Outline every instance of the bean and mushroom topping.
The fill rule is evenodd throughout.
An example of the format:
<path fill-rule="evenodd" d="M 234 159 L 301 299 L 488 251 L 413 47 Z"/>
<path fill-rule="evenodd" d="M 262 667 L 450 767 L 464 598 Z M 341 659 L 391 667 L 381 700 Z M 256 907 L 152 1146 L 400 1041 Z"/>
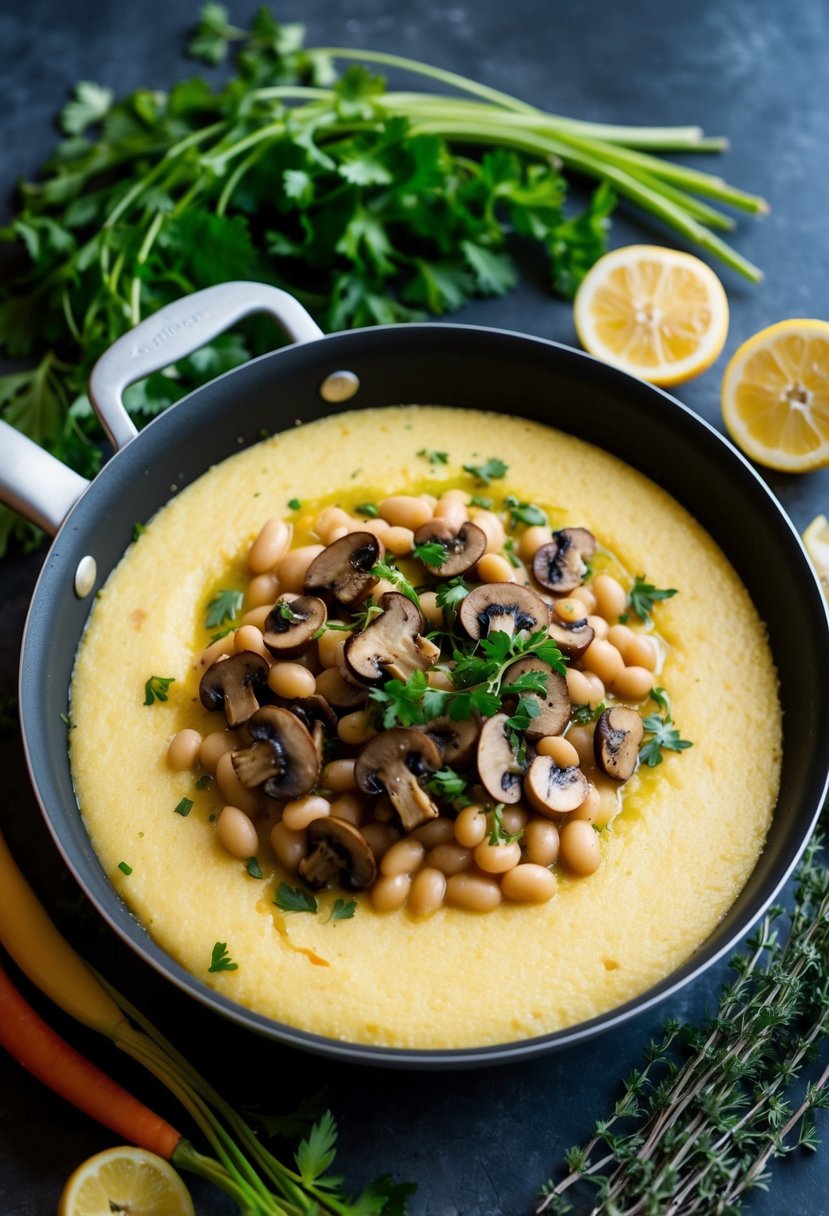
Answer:
<path fill-rule="evenodd" d="M 652 626 L 651 605 L 666 596 L 640 576 L 632 580 L 585 526 L 550 527 L 543 508 L 506 493 L 500 509 L 473 496 L 483 474 L 498 481 L 506 467 L 495 460 L 466 467 L 470 488 L 449 488 L 441 496 L 392 494 L 375 506 L 355 492 L 352 509 L 327 504 L 303 521 L 268 520 L 251 548 L 272 532 L 286 538 L 268 569 L 252 559 L 247 613 L 211 641 L 201 660 L 200 704 L 225 716 L 204 738 L 189 725 L 170 743 L 169 764 L 177 772 L 198 765 L 207 770 L 199 784 L 213 780 L 228 807 L 250 823 L 245 846 L 217 837 L 238 858 L 255 838 L 261 850 L 270 839 L 277 885 L 287 876 L 317 891 L 363 892 L 378 913 L 405 907 L 415 919 L 433 915 L 444 903 L 481 913 L 507 902 L 545 903 L 555 895 L 559 868 L 581 879 L 602 861 L 601 836 L 623 808 L 625 782 L 662 762 L 664 753 L 690 747 L 673 724 L 667 693 L 655 685 L 666 648 Z M 222 591 L 211 604 L 239 612 L 243 593 Z M 298 890 L 285 909 L 317 907 L 316 899 Z M 583 842 L 591 826 L 599 833 L 587 867 Z M 254 867 L 262 878 L 265 853 Z"/>

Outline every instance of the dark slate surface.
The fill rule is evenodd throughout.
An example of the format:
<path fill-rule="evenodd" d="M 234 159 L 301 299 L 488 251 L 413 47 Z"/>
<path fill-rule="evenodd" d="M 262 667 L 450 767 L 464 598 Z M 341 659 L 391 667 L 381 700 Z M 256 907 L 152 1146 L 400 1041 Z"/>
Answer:
<path fill-rule="evenodd" d="M 829 12 L 824 0 L 705 0 L 684 6 L 640 0 L 614 5 L 597 0 L 565 5 L 535 0 L 391 4 L 372 0 L 307 0 L 279 10 L 282 19 L 307 21 L 310 43 L 363 45 L 426 58 L 567 115 L 621 122 L 697 123 L 731 138 L 733 149 L 717 166 L 734 182 L 767 196 L 774 210 L 766 221 L 742 220 L 735 243 L 766 270 L 765 284 L 754 288 L 724 272 L 733 314 L 726 352 L 711 372 L 680 390 L 681 399 L 719 426 L 718 385 L 727 358 L 747 335 L 784 316 L 827 316 L 826 277 L 829 266 L 829 107 L 826 64 Z M 12 846 L 44 901 L 79 946 L 150 1014 L 233 1100 L 278 1109 L 327 1083 L 341 1130 L 342 1165 L 355 1187 L 381 1170 L 418 1182 L 414 1216 L 515 1216 L 529 1211 L 539 1187 L 571 1143 L 586 1139 L 596 1118 L 605 1113 L 664 1016 L 699 1019 L 713 999 L 725 969 L 710 974 L 652 1014 L 587 1045 L 530 1064 L 462 1074 L 405 1074 L 330 1065 L 247 1037 L 173 992 L 98 926 L 58 864 L 28 785 L 19 737 L 0 740 L 0 820 Z M 123 5 L 100 0 L 0 0 L 0 217 L 8 215 L 8 196 L 16 177 L 32 173 L 53 144 L 53 118 L 76 79 L 94 79 L 121 91 L 140 85 L 160 88 L 193 71 L 180 52 L 195 6 L 180 0 Z M 0 1212 L 5 1216 L 38 1216 L 52 1212 L 66 1175 L 85 1157 L 113 1142 L 113 1136 L 60 1102 L 3 1055 L 0 1059 Z M 529 265 L 523 287 L 508 299 L 471 304 L 459 318 L 574 342 L 570 307 L 547 296 L 540 267 Z M 829 1159 L 824 1151 L 776 1164 L 770 1194 L 753 1196 L 746 1210 L 754 1216 L 815 1216 L 828 1211 Z M 0 645 L 0 683 L 5 694 L 13 690 L 20 635 L 40 556 L 0 563 L 4 609 Z M 152 1105 L 179 1120 L 175 1107 L 143 1073 L 39 1002 L 55 1025 Z M 799 528 L 829 506 L 829 472 L 797 478 L 775 476 L 770 480 Z M 660 239 L 660 233 L 620 213 L 612 243 Z M 233 1205 L 194 1184 L 200 1216 L 223 1216 Z M 231 2 L 231 18 L 245 23 L 249 7 Z"/>

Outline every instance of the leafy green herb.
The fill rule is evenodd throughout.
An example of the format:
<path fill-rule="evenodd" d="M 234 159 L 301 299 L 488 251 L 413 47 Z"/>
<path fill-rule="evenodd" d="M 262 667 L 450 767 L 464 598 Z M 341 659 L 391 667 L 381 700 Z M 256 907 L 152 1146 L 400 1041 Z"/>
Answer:
<path fill-rule="evenodd" d="M 335 1148 L 337 1135 L 336 1125 L 330 1111 L 326 1111 L 318 1122 L 312 1127 L 307 1139 L 302 1140 L 295 1155 L 296 1164 L 303 1183 L 306 1187 L 320 1184 L 322 1177 L 333 1162 L 336 1154 Z M 343 1180 L 337 1179 L 337 1184 Z"/>
<path fill-rule="evenodd" d="M 379 509 L 374 503 L 366 502 L 358 505 L 355 509 L 357 513 L 370 518 L 379 518 Z"/>
<path fill-rule="evenodd" d="M 124 875 L 129 876 L 133 872 L 133 868 L 125 861 L 119 862 L 117 867 Z"/>
<path fill-rule="evenodd" d="M 225 971 L 234 971 L 238 969 L 238 964 L 232 961 L 227 949 L 227 943 L 217 942 L 213 946 L 210 965 L 207 972 L 215 973 Z"/>
<path fill-rule="evenodd" d="M 379 562 L 371 568 L 371 573 L 378 578 L 387 580 L 393 584 L 399 592 L 406 596 L 420 609 L 420 599 L 415 589 L 402 572 L 389 561 Z"/>
<path fill-rule="evenodd" d="M 640 750 L 639 757 L 641 762 L 649 767 L 655 767 L 663 762 L 662 750 L 681 751 L 694 745 L 690 742 L 681 738 L 678 730 L 673 726 L 670 713 L 666 712 L 664 718 L 658 714 L 649 715 L 643 721 L 644 730 L 652 736 L 646 741 Z"/>
<path fill-rule="evenodd" d="M 303 620 L 302 616 L 293 611 L 289 602 L 282 600 L 277 606 L 278 614 L 280 618 L 291 623 L 299 622 Z"/>
<path fill-rule="evenodd" d="M 245 865 L 246 871 L 248 875 L 255 879 L 264 879 L 264 874 L 256 857 L 255 856 L 247 858 Z"/>
<path fill-rule="evenodd" d="M 236 631 L 236 626 L 232 624 L 220 630 L 211 635 L 210 641 L 210 645 Z"/>
<path fill-rule="evenodd" d="M 454 619 L 457 607 L 469 593 L 472 588 L 459 576 L 440 584 L 436 588 L 436 602 L 450 618 Z"/>
<path fill-rule="evenodd" d="M 164 703 L 168 700 L 168 691 L 171 684 L 176 681 L 174 677 L 161 677 L 152 675 L 145 683 L 145 696 L 143 704 L 146 706 L 150 706 L 156 701 Z"/>
<path fill-rule="evenodd" d="M 517 556 L 515 550 L 515 542 L 513 538 L 508 537 L 504 543 L 503 549 L 509 563 L 515 568 L 520 568 L 521 562 Z"/>
<path fill-rule="evenodd" d="M 649 694 L 650 698 L 665 711 L 667 717 L 670 718 L 670 703 L 665 689 L 661 687 L 654 687 Z"/>
<path fill-rule="evenodd" d="M 90 370 L 99 353 L 129 328 L 187 291 L 234 279 L 277 281 L 307 302 L 327 330 L 408 320 L 457 310 L 471 297 L 508 292 L 518 278 L 510 250 L 510 233 L 534 244 L 546 259 L 554 289 L 572 294 L 590 263 L 604 251 L 614 189 L 751 278 L 759 272 L 707 228 L 728 224 L 722 213 L 692 195 L 696 191 L 756 213 L 765 203 L 708 175 L 671 166 L 671 184 L 663 186 L 665 165 L 629 135 L 633 158 L 619 129 L 581 122 L 576 148 L 570 123 L 454 77 L 464 97 L 433 99 L 440 70 L 409 60 L 407 69 L 433 86 L 431 91 L 387 92 L 384 81 L 357 62 L 338 77 L 329 51 L 304 47 L 302 26 L 279 23 L 262 7 L 248 30 L 229 24 L 223 5 L 206 4 L 190 52 L 213 67 L 237 48 L 236 73 L 214 86 L 199 78 L 179 81 L 167 90 L 141 88 L 117 101 L 108 87 L 83 81 L 62 114 L 63 138 L 33 184 L 22 187 L 17 212 L 0 233 L 0 241 L 17 244 L 25 264 L 0 287 L 0 353 L 30 365 L 0 378 L 0 410 L 6 419 L 85 474 L 95 472 L 99 426 L 85 393 Z M 126 406 L 142 424 L 195 386 L 267 349 L 267 331 L 249 327 L 220 336 L 199 351 L 126 390 Z M 566 183 L 558 165 L 592 175 L 601 183 L 582 214 L 565 217 Z M 719 149 L 720 141 L 700 140 L 698 129 L 647 130 L 650 147 L 692 151 Z M 4 509 L 0 519 L 0 549 L 12 530 L 21 541 L 32 535 Z M 376 60 L 372 51 L 340 49 L 336 59 Z"/>
<path fill-rule="evenodd" d="M 203 790 L 210 785 L 212 778 L 209 773 L 202 774 L 196 781 L 195 786 L 196 790 Z"/>
<path fill-rule="evenodd" d="M 451 767 L 447 766 L 434 772 L 426 783 L 427 788 L 433 793 L 445 801 L 465 805 L 470 801 L 466 796 L 467 783 L 464 777 L 456 773 Z"/>
<path fill-rule="evenodd" d="M 274 904 L 285 912 L 299 912 L 316 913 L 318 909 L 317 901 L 313 895 L 299 887 L 293 888 L 283 881 L 278 889 Z"/>
<path fill-rule="evenodd" d="M 243 600 L 243 593 L 238 590 L 220 590 L 210 601 L 207 607 L 207 612 L 205 620 L 205 627 L 209 629 L 217 627 L 235 619 L 241 608 Z"/>
<path fill-rule="evenodd" d="M 294 497 L 289 500 L 287 505 L 292 511 L 296 511 L 300 509 L 302 504 L 299 499 Z"/>
<path fill-rule="evenodd" d="M 521 840 L 524 834 L 523 829 L 513 835 L 507 832 L 503 822 L 504 804 L 500 803 L 486 807 L 490 826 L 488 842 L 491 846 L 509 844 Z"/>
<path fill-rule="evenodd" d="M 76 724 L 73 723 L 69 714 L 62 712 L 59 716 L 61 721 L 66 725 L 68 731 L 76 728 Z M 12 723 L 16 725 L 16 719 L 14 719 Z"/>
<path fill-rule="evenodd" d="M 446 545 L 439 541 L 432 541 L 419 544 L 414 546 L 413 553 L 414 557 L 423 562 L 425 565 L 438 568 L 443 565 L 446 560 L 448 550 Z"/>
<path fill-rule="evenodd" d="M 192 800 L 186 797 L 183 797 L 174 809 L 174 813 L 184 817 L 188 816 L 194 804 Z"/>
<path fill-rule="evenodd" d="M 480 465 L 464 464 L 462 469 L 475 477 L 480 484 L 488 485 L 494 480 L 504 478 L 508 470 L 508 466 L 501 460 L 493 457 Z"/>
<path fill-rule="evenodd" d="M 538 525 L 547 526 L 548 520 L 546 513 L 534 504 L 520 501 L 513 495 L 507 495 L 504 500 L 504 505 L 509 511 L 509 527 L 514 530 L 520 523 L 529 526 Z"/>
<path fill-rule="evenodd" d="M 471 506 L 476 506 L 488 510 L 492 508 L 494 500 L 490 497 L 483 496 L 475 494 L 470 497 L 469 504 Z"/>
<path fill-rule="evenodd" d="M 133 524 L 132 537 L 133 542 L 137 541 L 146 530 L 146 525 L 140 522 L 137 522 Z"/>
<path fill-rule="evenodd" d="M 572 713 L 572 720 L 578 725 L 586 725 L 598 719 L 607 707 L 606 703 L 603 701 L 593 707 L 588 704 L 573 706 Z"/>
<path fill-rule="evenodd" d="M 629 606 L 640 618 L 646 625 L 651 623 L 651 612 L 655 603 L 672 597 L 677 594 L 677 589 L 662 590 L 647 582 L 644 576 L 637 575 L 629 595 Z"/>
<path fill-rule="evenodd" d="M 559 1180 L 548 1180 L 534 1213 L 561 1216 L 574 1211 L 664 1213 L 686 1216 L 720 1213 L 737 1216 L 753 1189 L 769 1189 L 769 1163 L 800 1148 L 815 1149 L 817 1141 L 813 1119 L 816 1109 L 829 1107 L 829 1074 L 824 1053 L 817 1050 L 829 1028 L 829 873 L 820 832 L 809 844 L 798 868 L 793 912 L 774 906 L 749 941 L 747 949 L 730 960 L 736 978 L 722 989 L 714 1015 L 699 1027 L 669 1020 L 660 1037 L 649 1044 L 641 1064 L 630 1075 L 612 1109 L 598 1121 L 587 1144 L 568 1150 Z M 784 1197 L 772 1209 L 786 1211 Z"/>
<path fill-rule="evenodd" d="M 449 457 L 447 452 L 443 451 L 438 451 L 426 449 L 422 449 L 417 452 L 417 456 L 427 459 L 431 465 L 447 465 Z"/>
<path fill-rule="evenodd" d="M 355 915 L 357 908 L 356 900 L 353 899 L 347 902 L 340 898 L 336 898 L 331 908 L 329 915 L 326 919 L 326 923 L 350 919 Z"/>

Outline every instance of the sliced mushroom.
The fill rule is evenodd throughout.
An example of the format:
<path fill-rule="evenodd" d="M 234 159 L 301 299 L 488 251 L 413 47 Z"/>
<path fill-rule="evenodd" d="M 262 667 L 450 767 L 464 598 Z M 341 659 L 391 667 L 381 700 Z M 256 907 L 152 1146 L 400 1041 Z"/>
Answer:
<path fill-rule="evenodd" d="M 521 796 L 521 781 L 526 765 L 519 758 L 511 743 L 505 728 L 509 716 L 501 712 L 485 721 L 479 737 L 477 755 L 477 763 L 480 780 L 489 796 L 497 802 L 511 804 L 518 802 Z"/>
<path fill-rule="evenodd" d="M 594 753 L 598 768 L 608 776 L 622 782 L 628 780 L 636 768 L 640 747 L 644 733 L 643 721 L 638 712 L 624 705 L 615 705 L 605 710 L 597 721 L 594 734 Z"/>
<path fill-rule="evenodd" d="M 481 726 L 479 717 L 475 716 L 462 720 L 456 721 L 448 716 L 442 716 L 429 721 L 427 725 L 413 728 L 427 733 L 436 743 L 441 752 L 443 764 L 452 767 L 464 767 L 471 761 L 475 748 Z"/>
<path fill-rule="evenodd" d="M 324 696 L 328 703 L 338 709 L 351 709 L 356 708 L 364 704 L 368 695 L 368 690 L 365 684 L 357 682 L 355 678 L 349 674 L 343 665 L 335 668 L 327 668 L 322 671 L 317 678 L 317 689 L 320 695 Z"/>
<path fill-rule="evenodd" d="M 549 816 L 565 814 L 575 810 L 584 803 L 591 791 L 586 777 L 578 766 L 569 766 L 561 769 L 550 756 L 538 755 L 533 760 L 524 779 L 524 790 L 529 802 L 541 813 Z"/>
<path fill-rule="evenodd" d="M 533 558 L 532 568 L 533 574 L 540 586 L 557 594 L 565 594 L 575 589 L 581 582 L 587 571 L 586 561 L 594 554 L 596 546 L 595 536 L 587 529 L 579 527 L 562 529 L 553 533 L 553 539 L 539 548 Z"/>
<path fill-rule="evenodd" d="M 594 639 L 595 633 L 593 627 L 589 625 L 586 617 L 573 623 L 556 619 L 552 620 L 548 628 L 548 634 L 555 641 L 559 648 L 568 658 L 573 659 L 581 656 Z"/>
<path fill-rule="evenodd" d="M 421 635 L 425 623 L 418 607 L 402 593 L 388 592 L 381 597 L 382 614 L 377 617 L 364 629 L 348 638 L 343 653 L 346 667 L 350 674 L 365 682 L 375 682 L 387 675 L 405 681 L 414 671 L 428 669 L 440 655 L 440 648 Z"/>
<path fill-rule="evenodd" d="M 435 742 L 424 733 L 410 729 L 394 728 L 379 734 L 365 745 L 356 760 L 354 774 L 359 788 L 368 794 L 379 795 L 387 793 L 406 831 L 411 831 L 422 823 L 439 815 L 438 808 L 420 784 L 420 779 L 442 766 L 441 753 Z"/>
<path fill-rule="evenodd" d="M 308 697 L 297 699 L 285 705 L 289 712 L 297 716 L 309 732 L 313 740 L 321 763 L 326 734 L 336 735 L 337 727 L 337 717 L 330 705 L 322 695 L 314 694 Z"/>
<path fill-rule="evenodd" d="M 217 710 L 223 705 L 228 727 L 233 730 L 245 722 L 260 708 L 256 691 L 265 685 L 269 667 L 268 661 L 261 655 L 253 651 L 241 651 L 229 657 L 221 659 L 211 665 L 201 678 L 199 689 L 201 703 L 209 710 Z"/>
<path fill-rule="evenodd" d="M 309 851 L 299 864 L 298 873 L 308 884 L 317 889 L 331 884 L 351 891 L 361 890 L 371 885 L 376 877 L 377 868 L 374 855 L 368 843 L 359 830 L 345 820 L 329 816 L 324 816 L 311 822 L 307 828 Z"/>
<path fill-rule="evenodd" d="M 265 620 L 263 634 L 263 641 L 270 652 L 280 658 L 287 659 L 300 656 L 310 647 L 316 632 L 325 625 L 327 614 L 324 602 L 316 597 L 287 594 L 281 596 Z"/>
<path fill-rule="evenodd" d="M 315 743 L 308 730 L 298 717 L 286 709 L 274 706 L 266 706 L 253 715 L 246 725 L 252 742 L 249 747 L 232 753 L 233 766 L 242 784 L 249 789 L 263 787 L 263 792 L 272 798 L 285 799 L 296 798 L 308 793 L 316 783 L 320 769 L 320 761 Z"/>
<path fill-rule="evenodd" d="M 328 545 L 312 562 L 307 571 L 304 582 L 304 593 L 331 598 L 346 606 L 361 601 L 380 580 L 370 572 L 377 562 L 381 561 L 385 552 L 382 542 L 370 532 L 357 531 L 344 536 Z"/>
<path fill-rule="evenodd" d="M 444 546 L 445 554 L 443 562 L 437 565 L 424 562 L 427 570 L 442 577 L 452 577 L 460 575 L 471 569 L 485 553 L 487 545 L 487 537 L 481 528 L 470 521 L 464 522 L 459 529 L 446 519 L 435 518 L 419 527 L 414 535 L 415 546 L 431 542 L 437 542 Z"/>
<path fill-rule="evenodd" d="M 502 680 L 502 688 L 512 683 L 527 672 L 538 672 L 546 678 L 546 694 L 522 694 L 538 703 L 540 713 L 531 720 L 524 733 L 528 739 L 538 739 L 548 735 L 559 735 L 569 722 L 572 708 L 565 678 L 553 670 L 537 656 L 530 656 L 508 666 Z"/>
<path fill-rule="evenodd" d="M 500 630 L 511 636 L 521 631 L 532 633 L 547 629 L 549 622 L 549 609 L 539 595 L 530 588 L 518 584 L 495 582 L 478 586 L 462 600 L 458 613 L 461 624 L 471 638 L 477 639 Z"/>

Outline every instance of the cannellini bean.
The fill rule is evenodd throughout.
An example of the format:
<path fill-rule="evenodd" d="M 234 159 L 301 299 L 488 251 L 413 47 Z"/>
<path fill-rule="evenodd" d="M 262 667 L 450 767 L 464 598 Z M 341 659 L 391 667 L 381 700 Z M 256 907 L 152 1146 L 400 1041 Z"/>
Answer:
<path fill-rule="evenodd" d="M 220 638 L 206 647 L 202 653 L 199 660 L 199 667 L 206 669 L 223 656 L 229 656 L 234 650 L 234 634 L 232 632 Z"/>
<path fill-rule="evenodd" d="M 648 696 L 653 687 L 654 679 L 652 672 L 642 666 L 628 666 L 617 676 L 613 683 L 613 688 L 617 695 L 627 701 L 640 701 Z"/>
<path fill-rule="evenodd" d="M 359 531 L 364 532 L 369 532 L 385 543 L 385 539 L 389 531 L 389 525 L 383 518 L 373 518 L 371 519 L 358 521 L 358 526 L 350 526 L 349 532 Z"/>
<path fill-rule="evenodd" d="M 215 774 L 218 763 L 222 755 L 239 747 L 240 741 L 237 733 L 229 730 L 213 731 L 202 740 L 199 751 L 199 760 L 203 768 L 211 774 Z"/>
<path fill-rule="evenodd" d="M 583 674 L 590 693 L 589 704 L 591 708 L 596 708 L 604 699 L 606 692 L 604 682 L 594 672 L 586 671 L 581 674 Z"/>
<path fill-rule="evenodd" d="M 454 821 L 446 817 L 437 817 L 422 824 L 411 833 L 414 838 L 422 842 L 428 850 L 435 847 L 454 840 Z"/>
<path fill-rule="evenodd" d="M 502 874 L 516 866 L 521 858 L 521 849 L 519 843 L 515 842 L 491 845 L 487 839 L 477 845 L 473 851 L 474 859 L 479 868 L 486 873 L 495 874 Z"/>
<path fill-rule="evenodd" d="M 506 538 L 504 526 L 497 514 L 485 509 L 477 509 L 472 516 L 472 522 L 483 531 L 487 538 L 486 554 L 498 554 L 503 548 Z"/>
<path fill-rule="evenodd" d="M 605 618 L 595 614 L 593 614 L 587 617 L 587 622 L 594 631 L 594 639 L 605 640 L 609 632 L 609 626 Z"/>
<path fill-rule="evenodd" d="M 579 600 L 585 605 L 585 616 L 592 614 L 596 611 L 596 598 L 590 586 L 585 584 L 577 588 L 571 593 L 569 598 Z"/>
<path fill-rule="evenodd" d="M 402 495 L 387 497 L 379 505 L 380 516 L 393 527 L 402 527 L 413 531 L 433 519 L 434 507 L 422 497 Z"/>
<path fill-rule="evenodd" d="M 608 641 L 596 638 L 587 648 L 581 657 L 582 664 L 586 670 L 594 673 L 606 683 L 612 683 L 622 672 L 625 666 L 623 658 L 617 649 Z"/>
<path fill-rule="evenodd" d="M 642 667 L 653 673 L 658 665 L 658 654 L 654 642 L 649 638 L 640 634 L 633 634 L 632 639 L 624 654 L 625 662 L 630 665 Z"/>
<path fill-rule="evenodd" d="M 330 816 L 331 810 L 331 803 L 326 799 L 318 795 L 306 795 L 286 803 L 283 812 L 282 823 L 295 832 L 305 828 L 314 820 Z"/>
<path fill-rule="evenodd" d="M 468 509 L 464 502 L 447 496 L 453 492 L 449 491 L 439 499 L 433 517 L 444 519 L 454 528 L 458 530 L 469 517 Z"/>
<path fill-rule="evenodd" d="M 433 688 L 444 691 L 453 691 L 455 687 L 451 678 L 446 672 L 438 670 L 432 670 L 427 673 L 427 682 L 431 688 Z"/>
<path fill-rule="evenodd" d="M 279 580 L 273 572 L 267 572 L 254 577 L 249 583 L 245 593 L 245 603 L 248 609 L 258 608 L 264 605 L 272 606 L 276 601 L 279 595 Z"/>
<path fill-rule="evenodd" d="M 389 580 L 380 578 L 371 591 L 371 598 L 373 603 L 380 604 L 383 595 L 389 592 L 397 591 L 399 589 Z"/>
<path fill-rule="evenodd" d="M 494 553 L 486 553 L 478 562 L 476 568 L 476 576 L 482 583 L 511 582 L 516 582 L 517 571 L 504 556 Z"/>
<path fill-rule="evenodd" d="M 363 814 L 363 805 L 361 799 L 353 793 L 344 793 L 332 801 L 330 805 L 330 816 L 345 820 L 357 827 L 361 825 Z"/>
<path fill-rule="evenodd" d="M 242 626 L 254 626 L 260 633 L 264 632 L 265 623 L 273 607 L 273 601 L 269 604 L 261 605 L 246 612 L 242 618 Z"/>
<path fill-rule="evenodd" d="M 289 871 L 295 871 L 308 849 L 307 830 L 294 830 L 290 828 L 283 822 L 278 822 L 272 829 L 270 835 L 271 846 L 278 861 Z"/>
<path fill-rule="evenodd" d="M 381 874 L 388 876 L 394 876 L 400 874 L 411 874 L 419 868 L 423 860 L 425 853 L 424 845 L 420 841 L 407 836 L 393 844 L 384 855 L 379 866 Z"/>
<path fill-rule="evenodd" d="M 397 556 L 404 556 L 411 553 L 414 547 L 414 533 L 411 528 L 399 526 L 393 526 L 389 527 L 384 537 L 384 543 L 388 551 Z"/>
<path fill-rule="evenodd" d="M 374 822 L 364 825 L 361 829 L 361 833 L 368 844 L 378 863 L 398 838 L 398 830 L 390 824 Z"/>
<path fill-rule="evenodd" d="M 376 911 L 383 912 L 393 911 L 403 906 L 408 898 L 412 883 L 410 875 L 406 873 L 402 873 L 391 876 L 381 875 L 372 886 L 370 893 L 371 902 Z"/>
<path fill-rule="evenodd" d="M 462 809 L 454 823 L 454 835 L 457 842 L 464 848 L 471 849 L 483 841 L 488 831 L 486 814 L 483 807 L 473 804 Z"/>
<path fill-rule="evenodd" d="M 245 651 L 252 651 L 270 660 L 271 656 L 264 644 L 262 631 L 254 625 L 248 624 L 242 626 L 234 632 L 234 651 L 238 653 Z"/>
<path fill-rule="evenodd" d="M 530 862 L 520 864 L 504 874 L 501 884 L 501 892 L 504 898 L 513 902 L 539 904 L 547 902 L 555 896 L 557 888 L 557 882 L 554 874 L 544 866 Z"/>
<path fill-rule="evenodd" d="M 201 746 L 203 741 L 202 736 L 196 729 L 187 728 L 178 732 L 170 742 L 167 753 L 168 764 L 175 771 L 182 771 L 192 768 L 199 758 Z"/>
<path fill-rule="evenodd" d="M 288 699 L 297 699 L 309 697 L 315 693 L 316 685 L 315 676 L 303 665 L 290 661 L 274 662 L 268 674 L 267 681 L 269 688 L 278 696 Z"/>
<path fill-rule="evenodd" d="M 225 849 L 234 856 L 243 859 L 255 856 L 259 845 L 257 832 L 249 817 L 239 808 L 227 804 L 220 813 L 216 825 L 217 835 Z"/>
<path fill-rule="evenodd" d="M 628 657 L 630 647 L 636 635 L 628 626 L 621 624 L 615 624 L 610 627 L 607 634 L 607 640 L 613 644 L 620 652 L 626 663 L 630 661 Z"/>
<path fill-rule="evenodd" d="M 518 555 L 526 562 L 530 562 L 540 547 L 552 541 L 552 528 L 541 525 L 531 525 L 525 529 L 518 543 Z"/>
<path fill-rule="evenodd" d="M 421 608 L 429 624 L 436 629 L 443 628 L 444 623 L 443 610 L 437 603 L 437 597 L 435 591 L 427 591 L 420 594 L 420 600 Z"/>
<path fill-rule="evenodd" d="M 296 548 L 286 553 L 279 562 L 277 569 L 277 574 L 282 592 L 302 593 L 305 576 L 312 562 L 324 549 L 323 545 L 313 544 Z"/>
<path fill-rule="evenodd" d="M 344 743 L 354 745 L 363 743 L 374 737 L 379 732 L 372 724 L 369 711 L 362 709 L 345 715 L 339 719 L 337 730 L 339 739 Z"/>
<path fill-rule="evenodd" d="M 328 762 L 322 770 L 320 781 L 321 788 L 337 793 L 353 792 L 358 788 L 354 773 L 355 763 L 354 759 L 336 759 Z"/>
<path fill-rule="evenodd" d="M 473 861 L 472 851 L 457 844 L 448 842 L 438 844 L 430 850 L 426 858 L 426 864 L 438 869 L 447 875 L 457 874 L 470 869 Z"/>
<path fill-rule="evenodd" d="M 627 603 L 627 595 L 624 589 L 617 579 L 606 573 L 600 573 L 592 580 L 592 588 L 596 601 L 596 612 L 608 620 L 616 620 L 625 610 Z"/>
<path fill-rule="evenodd" d="M 447 880 L 442 872 L 432 867 L 424 867 L 415 876 L 412 882 L 408 903 L 408 909 L 414 917 L 422 919 L 431 915 L 439 909 L 443 903 L 445 897 Z"/>
<path fill-rule="evenodd" d="M 328 545 L 338 538 L 334 534 L 342 529 L 347 529 L 355 522 L 349 514 L 341 508 L 333 505 L 324 508 L 317 517 L 314 523 L 314 531 L 324 545 Z M 342 531 L 341 536 L 347 533 Z"/>
<path fill-rule="evenodd" d="M 578 765 L 580 761 L 578 753 L 570 740 L 560 736 L 546 736 L 537 741 L 536 748 L 538 754 L 552 757 L 559 769 Z"/>
<path fill-rule="evenodd" d="M 570 623 L 585 619 L 587 613 L 585 604 L 582 599 L 568 598 L 555 601 L 554 610 L 559 618 Z"/>
<path fill-rule="evenodd" d="M 317 642 L 319 658 L 322 668 L 336 668 L 343 662 L 343 650 L 346 642 L 351 635 L 350 631 L 335 629 L 327 629 L 320 637 Z M 341 624 L 336 620 L 333 624 Z"/>
<path fill-rule="evenodd" d="M 586 705 L 590 703 L 592 694 L 590 683 L 585 677 L 585 673 L 568 666 L 565 677 L 569 696 L 572 703 L 576 705 Z"/>
<path fill-rule="evenodd" d="M 543 866 L 551 865 L 558 859 L 560 843 L 558 826 L 547 818 L 535 817 L 530 820 L 524 831 L 523 842 L 529 862 Z"/>
<path fill-rule="evenodd" d="M 498 882 L 492 877 L 471 873 L 453 873 L 447 877 L 445 898 L 447 903 L 470 911 L 483 912 L 492 910 L 501 903 L 501 892 Z"/>
<path fill-rule="evenodd" d="M 253 574 L 258 575 L 273 570 L 287 552 L 292 538 L 292 526 L 278 517 L 272 517 L 264 524 L 249 551 L 247 561 L 248 566 Z"/>
<path fill-rule="evenodd" d="M 580 766 L 594 764 L 594 744 L 593 740 L 594 724 L 573 725 L 568 732 L 567 739 L 578 752 Z"/>
<path fill-rule="evenodd" d="M 327 668 L 319 673 L 316 677 L 316 692 L 335 706 L 346 705 L 355 693 L 355 686 L 346 681 L 339 670 L 335 668 Z"/>
<path fill-rule="evenodd" d="M 502 825 L 505 831 L 510 834 L 516 834 L 523 830 L 530 817 L 530 813 L 525 807 L 518 805 L 512 805 L 510 806 L 505 806 L 502 812 L 501 819 Z"/>
<path fill-rule="evenodd" d="M 232 757 L 230 752 L 226 752 L 219 757 L 215 772 L 216 782 L 223 797 L 228 804 L 239 808 L 247 814 L 252 816 L 259 811 L 259 796 L 257 792 L 246 788 L 239 779 L 232 764 Z"/>
<path fill-rule="evenodd" d="M 601 859 L 601 851 L 599 837 L 591 823 L 580 819 L 572 819 L 563 826 L 560 835 L 560 856 L 563 863 L 576 874 L 586 876 L 593 873 L 599 866 Z"/>

